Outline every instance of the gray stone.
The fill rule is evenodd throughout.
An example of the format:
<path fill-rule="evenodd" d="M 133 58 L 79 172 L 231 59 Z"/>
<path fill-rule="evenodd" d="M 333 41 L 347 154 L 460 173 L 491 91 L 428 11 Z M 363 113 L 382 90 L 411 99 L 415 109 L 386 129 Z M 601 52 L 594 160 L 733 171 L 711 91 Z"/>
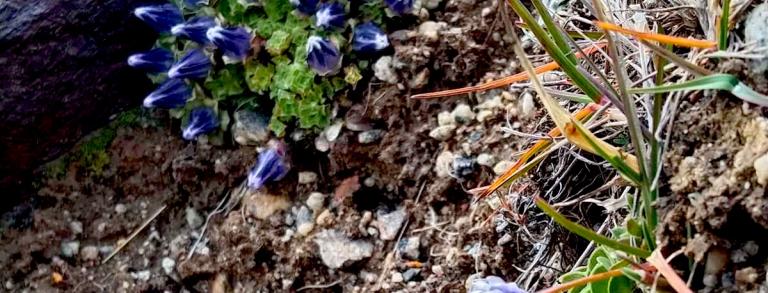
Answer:
<path fill-rule="evenodd" d="M 126 59 L 130 54 L 151 48 L 157 34 L 133 16 L 132 9 L 146 1 L 133 0 L 76 1 L 60 0 L 6 0 L 0 2 L 0 93 L 0 130 L 4 134 L 0 140 L 0 190 L 9 195 L 29 193 L 13 191 L 24 187 L 17 183 L 28 177 L 38 165 L 51 160 L 71 149 L 74 144 L 88 133 L 107 124 L 111 116 L 128 108 L 139 106 L 141 100 L 153 87 L 144 73 L 127 66 Z M 9 208 L 21 197 L 6 197 L 2 205 Z"/>
<path fill-rule="evenodd" d="M 443 151 L 437 156 L 435 163 L 434 170 L 437 176 L 443 178 L 450 177 L 452 170 L 452 163 L 454 158 L 454 154 L 449 151 Z"/>
<path fill-rule="evenodd" d="M 164 257 L 161 262 L 161 265 L 165 274 L 170 275 L 174 271 L 176 263 L 175 260 L 169 257 Z"/>
<path fill-rule="evenodd" d="M 433 129 L 429 132 L 429 136 L 437 140 L 444 141 L 448 139 L 453 136 L 456 126 L 454 125 L 442 125 L 444 126 L 439 126 Z"/>
<path fill-rule="evenodd" d="M 418 269 L 411 268 L 402 273 L 402 277 L 405 282 L 407 282 L 411 280 L 415 277 L 419 275 L 421 271 L 422 270 Z"/>
<path fill-rule="evenodd" d="M 263 114 L 258 112 L 243 110 L 235 112 L 234 117 L 234 121 L 233 134 L 235 141 L 242 145 L 259 145 L 265 143 L 269 140 L 270 132 L 268 127 L 269 121 L 269 116 Z"/>
<path fill-rule="evenodd" d="M 371 256 L 373 251 L 373 246 L 370 242 L 362 240 L 351 240 L 342 233 L 336 230 L 323 230 L 317 234 L 314 240 L 318 247 L 318 252 L 323 263 L 328 267 L 332 269 L 336 269 L 353 264 L 355 262 Z"/>
<path fill-rule="evenodd" d="M 72 230 L 73 234 L 78 235 L 83 233 L 83 226 L 82 222 L 78 221 L 74 221 L 70 222 L 70 229 Z"/>
<path fill-rule="evenodd" d="M 477 156 L 477 163 L 482 166 L 490 167 L 492 168 L 496 162 L 495 158 L 493 155 L 486 153 L 482 153 Z"/>
<path fill-rule="evenodd" d="M 126 205 L 122 204 L 119 204 L 115 205 L 115 212 L 118 214 L 122 214 L 126 212 L 127 210 L 127 209 Z"/>
<path fill-rule="evenodd" d="M 499 162 L 495 164 L 493 168 L 493 172 L 497 175 L 501 175 L 512 166 L 514 165 L 514 162 L 513 162 L 505 160 Z"/>
<path fill-rule="evenodd" d="M 314 212 L 316 212 L 322 209 L 324 205 L 324 203 L 326 196 L 323 194 L 319 192 L 312 192 L 309 196 L 306 201 L 306 205 Z"/>
<path fill-rule="evenodd" d="M 461 178 L 470 175 L 474 172 L 475 168 L 475 159 L 470 157 L 461 156 L 457 156 L 453 159 L 452 166 L 452 173 L 456 176 Z"/>
<path fill-rule="evenodd" d="M 753 43 L 758 47 L 768 47 L 768 35 L 765 30 L 768 25 L 768 3 L 762 3 L 754 8 L 750 13 L 746 19 L 744 27 L 744 39 L 745 43 Z M 760 92 L 765 92 L 768 88 L 768 56 L 764 55 L 762 58 L 750 59 L 748 73 L 753 82 L 756 87 L 755 89 Z"/>
<path fill-rule="evenodd" d="M 418 236 L 413 236 L 401 240 L 398 248 L 400 252 L 402 257 L 414 260 L 418 259 L 420 254 L 419 250 L 421 242 L 421 238 Z"/>
<path fill-rule="evenodd" d="M 185 211 L 185 217 L 187 225 L 189 228 L 194 229 L 198 228 L 203 225 L 205 220 L 204 219 L 196 210 L 190 207 L 188 207 Z"/>
<path fill-rule="evenodd" d="M 339 136 L 341 132 L 344 122 L 342 121 L 337 121 L 337 122 L 329 126 L 325 129 L 323 133 L 328 141 L 331 142 L 335 141 Z"/>
<path fill-rule="evenodd" d="M 377 218 L 373 225 L 377 227 L 379 231 L 380 239 L 385 240 L 393 240 L 397 235 L 401 227 L 405 220 L 406 216 L 406 212 L 404 207 L 400 207 L 400 208 L 388 213 L 377 212 Z"/>
<path fill-rule="evenodd" d="M 394 65 L 393 56 L 383 56 L 376 61 L 373 66 L 374 74 L 378 79 L 391 84 L 396 84 L 398 81 L 398 77 Z"/>
<path fill-rule="evenodd" d="M 310 171 L 303 171 L 298 173 L 298 183 L 301 184 L 308 184 L 313 183 L 317 181 L 318 177 L 317 173 Z"/>
<path fill-rule="evenodd" d="M 141 271 L 133 272 L 130 273 L 131 277 L 137 280 L 142 281 L 147 281 L 151 278 L 151 274 L 150 270 L 145 270 Z"/>
<path fill-rule="evenodd" d="M 358 135 L 358 142 L 362 144 L 369 144 L 375 142 L 379 140 L 383 137 L 384 133 L 384 131 L 383 130 L 373 129 L 374 130 L 369 130 L 361 132 Z"/>
<path fill-rule="evenodd" d="M 450 112 L 444 111 L 445 112 L 440 112 L 437 117 L 439 127 L 440 126 L 451 125 L 455 124 L 455 121 Z"/>
<path fill-rule="evenodd" d="M 61 252 L 62 256 L 69 258 L 71 258 L 78 254 L 80 246 L 80 242 L 78 241 L 66 241 L 68 242 L 63 242 L 61 245 Z"/>
<path fill-rule="evenodd" d="M 473 120 L 476 114 L 472 111 L 471 107 L 466 104 L 458 104 L 451 113 L 452 118 L 458 123 L 467 123 Z"/>
<path fill-rule="evenodd" d="M 80 256 L 81 260 L 88 262 L 89 261 L 98 261 L 99 257 L 99 249 L 95 246 L 90 245 L 82 248 L 80 252 Z"/>

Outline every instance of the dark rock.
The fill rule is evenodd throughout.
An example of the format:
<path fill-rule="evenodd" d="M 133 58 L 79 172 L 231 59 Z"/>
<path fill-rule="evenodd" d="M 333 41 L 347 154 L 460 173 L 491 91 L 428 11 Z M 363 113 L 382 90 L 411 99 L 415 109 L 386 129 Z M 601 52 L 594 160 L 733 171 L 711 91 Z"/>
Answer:
<path fill-rule="evenodd" d="M 143 96 L 151 90 L 151 84 L 144 74 L 127 66 L 126 59 L 131 53 L 150 49 L 157 35 L 131 13 L 134 8 L 150 1 L 122 0 L 85 0 L 79 1 L 57 0 L 6 0 L 0 2 L 0 130 L 4 134 L 0 140 L 0 190 L 19 190 L 20 181 L 28 177 L 37 166 L 60 155 L 86 134 L 106 124 L 110 116 L 131 107 L 139 106 Z"/>

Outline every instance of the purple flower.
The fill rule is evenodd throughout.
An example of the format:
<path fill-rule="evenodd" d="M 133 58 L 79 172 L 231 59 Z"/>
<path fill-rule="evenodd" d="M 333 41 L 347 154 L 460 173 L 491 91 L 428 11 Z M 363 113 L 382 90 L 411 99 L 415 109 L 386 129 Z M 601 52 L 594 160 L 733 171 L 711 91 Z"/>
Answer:
<path fill-rule="evenodd" d="M 128 65 L 135 68 L 144 70 L 153 73 L 167 71 L 173 62 L 173 54 L 168 50 L 160 48 L 156 48 L 145 52 L 134 54 L 129 57 L 127 61 Z"/>
<path fill-rule="evenodd" d="M 220 49 L 225 56 L 241 61 L 245 59 L 247 56 L 251 47 L 251 42 L 252 36 L 247 30 L 241 27 L 226 28 L 220 27 L 214 27 L 207 30 L 206 34 L 208 39 L 216 46 Z"/>
<path fill-rule="evenodd" d="M 399 15 L 403 15 L 408 13 L 412 10 L 414 5 L 414 1 L 412 0 L 385 0 L 386 5 L 394 12 Z"/>
<path fill-rule="evenodd" d="M 209 44 L 210 42 L 206 34 L 209 29 L 217 25 L 214 18 L 206 16 L 198 16 L 190 19 L 184 23 L 176 25 L 171 28 L 171 33 L 175 36 L 184 37 L 203 45 Z"/>
<path fill-rule="evenodd" d="M 183 128 L 182 137 L 187 140 L 194 140 L 199 136 L 213 131 L 218 128 L 219 122 L 215 112 L 211 107 L 199 107 L 192 110 L 189 115 L 189 120 L 187 126 Z"/>
<path fill-rule="evenodd" d="M 164 82 L 154 91 L 145 98 L 143 102 L 143 106 L 149 108 L 158 108 L 171 109 L 183 106 L 191 96 L 192 90 L 183 80 L 170 78 Z"/>
<path fill-rule="evenodd" d="M 469 289 L 468 293 L 527 293 L 527 292 L 519 288 L 514 282 L 508 283 L 502 279 L 496 276 L 487 276 L 484 278 L 474 279 Z"/>
<path fill-rule="evenodd" d="M 144 6 L 135 9 L 134 12 L 135 16 L 142 20 L 158 32 L 162 33 L 169 32 L 173 26 L 183 22 L 183 17 L 179 8 L 172 4 L 164 4 L 160 5 Z"/>
<path fill-rule="evenodd" d="M 317 8 L 319 1 L 317 0 L 290 0 L 290 3 L 301 13 L 306 15 L 310 15 L 314 14 Z"/>
<path fill-rule="evenodd" d="M 181 79 L 185 78 L 194 79 L 201 79 L 207 77 L 212 65 L 210 60 L 201 49 L 194 49 L 186 54 L 169 69 L 168 76 L 173 79 Z"/>
<path fill-rule="evenodd" d="M 330 3 L 322 3 L 319 8 L 315 14 L 315 26 L 321 28 L 325 29 L 336 28 L 343 28 L 345 20 L 345 13 L 344 8 L 340 3 L 336 2 Z"/>
<path fill-rule="evenodd" d="M 330 41 L 317 36 L 310 36 L 307 41 L 307 62 L 313 71 L 319 75 L 322 76 L 338 72 L 341 66 L 342 56 L 337 46 Z"/>
<path fill-rule="evenodd" d="M 353 45 L 352 43 L 353 50 L 364 53 L 371 53 L 385 49 L 390 45 L 386 34 L 381 29 L 371 22 L 370 22 L 355 26 L 353 37 Z"/>
<path fill-rule="evenodd" d="M 209 4 L 209 0 L 184 0 L 185 5 L 189 6 L 190 7 L 198 7 L 203 5 L 207 5 Z"/>
<path fill-rule="evenodd" d="M 247 187 L 253 190 L 261 188 L 266 182 L 278 181 L 284 177 L 287 173 L 289 168 L 284 159 L 285 155 L 284 151 L 279 148 L 269 148 L 259 154 L 258 163 L 249 171 L 247 179 Z"/>

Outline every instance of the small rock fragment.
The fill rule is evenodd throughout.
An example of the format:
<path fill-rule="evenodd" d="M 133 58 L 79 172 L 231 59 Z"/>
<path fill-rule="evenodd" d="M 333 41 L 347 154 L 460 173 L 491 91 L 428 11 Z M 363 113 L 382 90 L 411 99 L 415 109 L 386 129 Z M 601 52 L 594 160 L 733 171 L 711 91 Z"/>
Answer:
<path fill-rule="evenodd" d="M 524 92 L 521 98 L 520 107 L 520 116 L 524 118 L 529 117 L 533 114 L 535 106 L 533 96 L 530 92 Z"/>
<path fill-rule="evenodd" d="M 195 229 L 203 225 L 204 221 L 205 221 L 201 215 L 194 209 L 190 207 L 187 207 L 185 211 L 185 217 L 188 228 Z"/>
<path fill-rule="evenodd" d="M 490 110 L 480 110 L 478 113 L 476 118 L 478 122 L 483 122 L 487 120 L 489 118 L 494 116 L 494 112 Z"/>
<path fill-rule="evenodd" d="M 344 124 L 344 122 L 342 121 L 338 121 L 333 124 L 327 127 L 324 131 L 325 136 L 328 141 L 331 142 L 335 141 L 339 136 L 341 131 Z"/>
<path fill-rule="evenodd" d="M 426 39 L 430 41 L 436 41 L 439 39 L 440 31 L 447 25 L 442 22 L 426 21 L 419 25 L 418 29 L 418 33 Z"/>
<path fill-rule="evenodd" d="M 330 143 L 327 139 L 325 135 L 326 134 L 319 134 L 315 139 L 315 149 L 321 152 L 327 152 L 330 148 Z"/>
<path fill-rule="evenodd" d="M 422 269 L 419 269 L 411 268 L 402 273 L 402 275 L 403 281 L 407 282 L 410 281 L 420 274 L 421 270 Z"/>
<path fill-rule="evenodd" d="M 122 214 L 126 212 L 127 211 L 127 207 L 123 204 L 118 204 L 116 205 L 115 206 L 115 212 L 118 214 Z"/>
<path fill-rule="evenodd" d="M 479 165 L 493 168 L 493 167 L 496 162 L 495 158 L 493 155 L 486 153 L 482 153 L 477 156 L 477 162 Z"/>
<path fill-rule="evenodd" d="M 130 273 L 131 277 L 132 277 L 137 280 L 142 281 L 147 281 L 151 278 L 151 274 L 150 270 L 142 270 L 144 271 L 132 272 Z"/>
<path fill-rule="evenodd" d="M 70 229 L 71 229 L 73 234 L 78 235 L 83 233 L 83 226 L 82 222 L 78 221 L 74 221 L 70 222 Z"/>
<path fill-rule="evenodd" d="M 377 227 L 380 233 L 380 239 L 385 240 L 392 240 L 396 237 L 398 233 L 400 228 L 405 220 L 406 216 L 405 208 L 401 207 L 389 213 L 377 212 L 377 218 L 373 225 Z"/>
<path fill-rule="evenodd" d="M 78 254 L 80 247 L 80 242 L 78 241 L 66 241 L 68 242 L 63 242 L 61 245 L 61 252 L 62 256 L 69 258 L 73 257 Z"/>
<path fill-rule="evenodd" d="M 493 171 L 497 176 L 500 175 L 504 174 L 510 167 L 514 165 L 514 163 L 510 161 L 504 160 L 495 164 L 494 168 L 493 166 Z"/>
<path fill-rule="evenodd" d="M 453 159 L 452 165 L 452 173 L 456 176 L 460 178 L 466 177 L 474 172 L 475 166 L 475 159 L 470 157 L 458 156 Z"/>
<path fill-rule="evenodd" d="M 164 272 L 168 275 L 172 274 L 175 268 L 176 263 L 175 260 L 169 257 L 164 257 L 161 262 L 161 266 Z"/>
<path fill-rule="evenodd" d="M 374 71 L 374 75 L 379 79 L 383 81 L 387 82 L 391 84 L 395 84 L 399 81 L 393 64 L 393 56 L 383 56 L 377 60 L 373 67 Z"/>
<path fill-rule="evenodd" d="M 296 231 L 299 235 L 306 236 L 314 229 L 314 223 L 310 222 L 305 222 L 307 223 L 303 223 L 299 224 L 296 230 Z"/>
<path fill-rule="evenodd" d="M 431 270 L 435 275 L 440 276 L 444 275 L 444 271 L 441 265 L 433 265 L 431 268 Z"/>
<path fill-rule="evenodd" d="M 80 256 L 81 260 L 86 262 L 93 261 L 98 261 L 99 257 L 99 249 L 95 246 L 89 245 L 89 246 L 82 247 L 84 248 L 80 251 Z"/>
<path fill-rule="evenodd" d="M 234 117 L 233 135 L 236 142 L 242 145 L 257 145 L 265 143 L 269 140 L 270 131 L 268 126 L 269 124 L 269 117 L 260 113 L 245 110 L 242 110 L 235 112 Z"/>
<path fill-rule="evenodd" d="M 454 158 L 454 154 L 449 151 L 444 151 L 440 153 L 436 159 L 434 170 L 437 176 L 443 178 L 450 177 L 452 170 L 452 163 Z"/>
<path fill-rule="evenodd" d="M 358 135 L 358 142 L 362 144 L 369 144 L 378 141 L 384 135 L 384 131 L 379 129 L 372 129 L 374 130 L 369 130 L 361 132 Z"/>
<path fill-rule="evenodd" d="M 393 271 L 390 279 L 392 283 L 401 283 L 405 280 L 404 279 L 401 273 L 395 271 L 394 273 Z"/>
<path fill-rule="evenodd" d="M 470 107 L 466 104 L 458 104 L 451 113 L 452 118 L 457 122 L 460 123 L 467 123 L 473 120 L 475 116 L 475 114 Z"/>
<path fill-rule="evenodd" d="M 455 125 L 442 125 L 444 126 L 439 126 L 430 131 L 429 136 L 435 139 L 442 141 L 446 140 L 452 136 L 456 127 Z"/>
<path fill-rule="evenodd" d="M 312 211 L 316 212 L 322 209 L 324 205 L 324 203 L 326 196 L 323 194 L 319 192 L 312 192 L 308 197 L 305 203 Z"/>
<path fill-rule="evenodd" d="M 418 236 L 414 236 L 401 240 L 398 246 L 400 252 L 402 257 L 409 259 L 415 260 L 419 258 L 420 253 L 419 251 L 421 238 Z"/>
<path fill-rule="evenodd" d="M 496 241 L 498 246 L 502 246 L 510 242 L 513 238 L 511 234 L 506 233 Z"/>
<path fill-rule="evenodd" d="M 752 267 L 746 267 L 748 268 L 741 269 L 735 272 L 735 279 L 738 285 L 739 284 L 748 285 L 756 282 L 759 276 L 756 270 Z"/>
<path fill-rule="evenodd" d="M 284 196 L 276 196 L 267 194 L 257 191 L 247 195 L 243 201 L 244 208 L 247 214 L 258 219 L 266 219 L 277 211 L 286 209 L 290 207 L 290 203 Z"/>
<path fill-rule="evenodd" d="M 439 113 L 437 117 L 438 123 L 439 126 L 452 125 L 456 122 L 455 121 L 450 112 L 446 111 L 444 111 Z"/>
<path fill-rule="evenodd" d="M 332 214 L 330 210 L 326 209 L 317 216 L 316 221 L 315 221 L 317 225 L 326 227 L 331 225 L 332 224 L 333 224 L 334 219 L 334 215 Z"/>
<path fill-rule="evenodd" d="M 758 183 L 764 186 L 768 183 L 768 154 L 765 154 L 755 160 L 753 164 L 755 171 Z"/>
<path fill-rule="evenodd" d="M 342 233 L 336 230 L 323 230 L 317 234 L 314 241 L 318 246 L 318 250 L 321 259 L 326 266 L 332 269 L 337 269 L 363 259 L 371 256 L 373 251 L 373 245 L 369 242 L 362 240 L 352 240 L 348 238 Z"/>
<path fill-rule="evenodd" d="M 317 181 L 318 177 L 317 173 L 310 171 L 303 171 L 298 173 L 298 183 L 301 184 L 308 184 L 313 183 Z"/>

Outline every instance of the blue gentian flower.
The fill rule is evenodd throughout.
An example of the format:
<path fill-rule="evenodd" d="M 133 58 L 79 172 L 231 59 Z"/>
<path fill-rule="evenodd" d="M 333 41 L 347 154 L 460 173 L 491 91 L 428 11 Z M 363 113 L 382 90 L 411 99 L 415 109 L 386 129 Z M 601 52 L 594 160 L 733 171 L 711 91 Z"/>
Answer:
<path fill-rule="evenodd" d="M 171 28 L 171 33 L 175 36 L 184 37 L 203 45 L 209 44 L 210 42 L 206 34 L 209 29 L 217 25 L 214 17 L 202 16 L 190 18 L 186 23 L 176 25 Z"/>
<path fill-rule="evenodd" d="M 159 33 L 169 32 L 173 26 L 183 22 L 183 17 L 181 12 L 178 7 L 172 4 L 164 4 L 160 5 L 144 6 L 135 9 L 134 12 L 135 16 L 144 21 Z"/>
<path fill-rule="evenodd" d="M 336 28 L 343 28 L 345 20 L 345 14 L 344 7 L 340 3 L 336 2 L 326 3 L 320 4 L 320 6 L 315 14 L 315 26 L 321 28 L 325 29 Z"/>
<path fill-rule="evenodd" d="M 184 0 L 185 5 L 192 7 L 206 6 L 209 4 L 209 0 Z"/>
<path fill-rule="evenodd" d="M 247 179 L 247 187 L 253 190 L 261 188 L 266 182 L 277 181 L 283 178 L 288 172 L 288 166 L 285 160 L 285 152 L 277 148 L 269 148 L 259 154 L 258 163 L 249 171 Z"/>
<path fill-rule="evenodd" d="M 386 5 L 395 13 L 399 15 L 403 15 L 408 13 L 412 10 L 414 5 L 414 1 L 412 0 L 385 0 Z"/>
<path fill-rule="evenodd" d="M 222 27 L 213 27 L 208 30 L 206 34 L 209 40 L 222 51 L 225 56 L 238 60 L 244 60 L 247 56 L 251 47 L 251 42 L 252 36 L 247 30 L 241 27 L 226 28 Z"/>
<path fill-rule="evenodd" d="M 163 72 L 168 70 L 173 62 L 173 53 L 167 50 L 160 48 L 156 48 L 145 52 L 134 54 L 129 57 L 127 61 L 128 65 L 135 68 L 145 70 L 152 73 Z"/>
<path fill-rule="evenodd" d="M 355 27 L 353 37 L 353 42 L 352 46 L 353 50 L 364 53 L 371 53 L 385 49 L 389 46 L 389 42 L 387 36 L 379 27 L 372 23 L 368 22 Z"/>
<path fill-rule="evenodd" d="M 154 91 L 145 98 L 143 102 L 143 106 L 149 108 L 158 108 L 171 109 L 181 107 L 190 99 L 192 92 L 192 88 L 187 85 L 183 80 L 170 78 L 164 82 Z"/>
<path fill-rule="evenodd" d="M 321 76 L 336 73 L 341 67 L 342 56 L 337 46 L 329 40 L 316 36 L 310 36 L 307 41 L 307 63 L 314 72 Z"/>
<path fill-rule="evenodd" d="M 178 79 L 188 78 L 191 79 L 201 79 L 207 77 L 212 65 L 210 60 L 201 49 L 194 49 L 186 54 L 169 69 L 168 74 L 169 78 Z"/>
<path fill-rule="evenodd" d="M 213 131 L 218 128 L 219 122 L 215 112 L 211 107 L 199 107 L 192 110 L 189 115 L 189 120 L 187 126 L 183 128 L 182 135 L 185 140 L 194 140 L 199 136 Z"/>
<path fill-rule="evenodd" d="M 526 291 L 519 288 L 514 282 L 508 283 L 499 277 L 495 276 L 487 276 L 484 278 L 474 279 L 467 293 L 527 293 Z"/>
<path fill-rule="evenodd" d="M 317 0 L 290 0 L 290 3 L 301 13 L 305 15 L 311 15 L 315 13 L 316 12 L 319 1 Z"/>

